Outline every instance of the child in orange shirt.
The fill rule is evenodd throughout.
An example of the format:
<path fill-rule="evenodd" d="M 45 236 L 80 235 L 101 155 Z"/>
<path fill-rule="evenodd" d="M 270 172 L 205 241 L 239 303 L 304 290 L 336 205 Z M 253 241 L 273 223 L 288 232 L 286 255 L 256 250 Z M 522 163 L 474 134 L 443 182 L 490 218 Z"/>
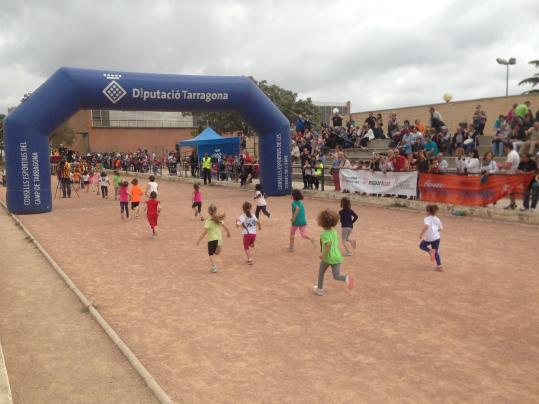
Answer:
<path fill-rule="evenodd" d="M 135 214 L 134 218 L 138 218 L 139 216 L 139 212 L 141 199 L 144 192 L 140 186 L 138 184 L 138 179 L 134 178 L 131 182 L 132 186 L 131 191 L 131 209 Z"/>

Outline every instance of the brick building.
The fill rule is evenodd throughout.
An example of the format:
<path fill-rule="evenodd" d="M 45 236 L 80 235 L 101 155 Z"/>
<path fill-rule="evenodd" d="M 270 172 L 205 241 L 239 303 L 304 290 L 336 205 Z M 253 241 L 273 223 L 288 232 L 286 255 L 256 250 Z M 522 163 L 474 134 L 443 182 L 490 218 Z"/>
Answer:
<path fill-rule="evenodd" d="M 463 122 L 472 123 L 472 116 L 475 110 L 475 105 L 480 104 L 487 115 L 487 122 L 485 130 L 485 134 L 492 134 L 494 122 L 500 114 L 506 115 L 514 103 L 520 104 L 528 100 L 531 102 L 531 110 L 535 112 L 539 109 L 539 93 L 534 94 L 510 96 L 506 97 L 496 97 L 477 99 L 435 104 L 378 110 L 352 113 L 352 116 L 357 125 L 362 124 L 367 117 L 369 112 L 376 114 L 381 113 L 384 124 L 384 134 L 387 130 L 387 124 L 390 113 L 395 112 L 401 124 L 405 120 L 409 120 L 412 125 L 416 119 L 420 119 L 424 124 L 428 124 L 430 119 L 430 114 L 429 110 L 431 106 L 440 112 L 446 124 L 450 131 L 454 131 L 458 124 Z"/>
<path fill-rule="evenodd" d="M 177 141 L 191 138 L 194 130 L 193 119 L 191 115 L 184 115 L 180 112 L 120 111 L 81 110 L 69 119 L 68 124 L 76 133 L 73 148 L 84 153 L 91 151 L 134 151 L 139 148 L 145 149 L 162 155 L 165 151 L 174 150 Z"/>

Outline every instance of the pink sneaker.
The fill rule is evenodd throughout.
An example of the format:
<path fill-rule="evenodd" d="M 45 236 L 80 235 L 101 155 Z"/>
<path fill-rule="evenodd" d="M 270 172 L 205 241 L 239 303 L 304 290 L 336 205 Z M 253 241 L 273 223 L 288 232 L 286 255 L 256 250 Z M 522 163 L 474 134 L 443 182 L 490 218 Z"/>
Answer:
<path fill-rule="evenodd" d="M 355 285 L 355 280 L 353 275 L 348 275 L 346 281 L 347 286 L 349 290 L 353 289 Z"/>

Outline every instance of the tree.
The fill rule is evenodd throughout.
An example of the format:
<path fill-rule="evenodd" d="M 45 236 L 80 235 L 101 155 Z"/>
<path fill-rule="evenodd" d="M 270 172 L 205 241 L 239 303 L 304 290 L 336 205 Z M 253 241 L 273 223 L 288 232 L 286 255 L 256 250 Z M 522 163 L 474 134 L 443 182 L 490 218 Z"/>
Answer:
<path fill-rule="evenodd" d="M 313 104 L 310 98 L 304 99 L 298 99 L 298 94 L 275 85 L 271 85 L 265 80 L 258 82 L 252 77 L 251 78 L 254 82 L 283 113 L 289 120 L 293 122 L 297 119 L 299 114 L 302 114 L 313 123 L 318 123 L 320 119 L 320 113 L 318 107 Z M 229 112 L 209 112 L 198 114 L 195 118 L 200 129 L 207 125 L 212 127 L 219 132 L 230 132 L 242 130 L 246 130 L 246 125 L 242 122 L 241 118 L 237 113 Z"/>
<path fill-rule="evenodd" d="M 535 73 L 532 77 L 527 78 L 519 82 L 519 85 L 524 85 L 531 84 L 532 88 L 532 89 L 525 92 L 524 94 L 537 93 L 539 92 L 539 89 L 534 89 L 534 87 L 539 86 L 539 73 Z M 533 60 L 528 63 L 533 65 L 537 68 L 539 68 L 539 60 Z"/>
<path fill-rule="evenodd" d="M 53 147 L 57 147 L 61 144 L 67 145 L 69 146 L 73 145 L 75 137 L 75 132 L 67 123 L 63 123 L 52 132 L 49 135 L 49 141 Z"/>

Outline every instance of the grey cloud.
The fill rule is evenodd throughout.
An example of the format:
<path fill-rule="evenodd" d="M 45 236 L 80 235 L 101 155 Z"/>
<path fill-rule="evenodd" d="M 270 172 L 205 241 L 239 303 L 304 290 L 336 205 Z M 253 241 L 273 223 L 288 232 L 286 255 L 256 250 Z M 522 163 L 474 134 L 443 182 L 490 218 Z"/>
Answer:
<path fill-rule="evenodd" d="M 71 2 L 48 0 L 28 0 L 24 2 L 10 2 L 3 7 L 0 24 L 0 111 L 15 102 L 33 85 L 42 82 L 60 66 L 72 66 L 121 70 L 192 74 L 252 75 L 319 100 L 352 100 L 354 110 L 438 102 L 443 92 L 450 91 L 459 99 L 496 95 L 503 89 L 505 78 L 494 58 L 514 56 L 520 60 L 513 73 L 527 75 L 525 62 L 538 57 L 536 44 L 539 33 L 536 21 L 539 12 L 533 0 L 471 2 L 462 0 L 434 2 L 381 0 L 371 5 L 351 0 L 321 1 L 175 1 L 157 0 L 152 2 L 120 0 L 113 1 Z M 512 83 L 512 92 L 524 91 Z"/>

